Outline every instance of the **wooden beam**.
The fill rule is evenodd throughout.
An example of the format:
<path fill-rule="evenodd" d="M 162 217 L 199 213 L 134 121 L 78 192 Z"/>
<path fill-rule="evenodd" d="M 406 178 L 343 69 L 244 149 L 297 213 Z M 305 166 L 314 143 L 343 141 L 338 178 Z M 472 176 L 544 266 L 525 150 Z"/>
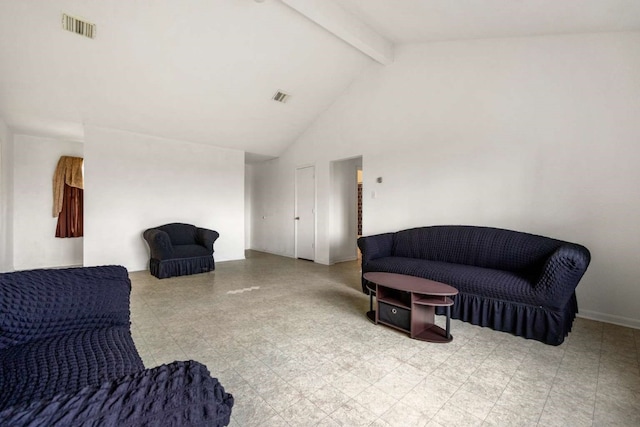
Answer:
<path fill-rule="evenodd" d="M 385 66 L 393 62 L 393 44 L 357 18 L 340 7 L 331 0 L 280 0 L 285 4 L 310 20 Z"/>

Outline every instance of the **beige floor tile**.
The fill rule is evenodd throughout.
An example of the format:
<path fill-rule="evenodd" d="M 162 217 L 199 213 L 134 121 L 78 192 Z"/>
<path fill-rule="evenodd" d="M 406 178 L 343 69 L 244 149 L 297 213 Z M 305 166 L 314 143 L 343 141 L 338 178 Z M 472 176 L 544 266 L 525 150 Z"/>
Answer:
<path fill-rule="evenodd" d="M 358 377 L 351 373 L 348 373 L 330 382 L 331 385 L 345 394 L 352 398 L 359 394 L 371 385 L 369 382 L 362 379 Z"/>
<path fill-rule="evenodd" d="M 593 423 L 593 427 L 635 427 L 640 426 L 640 410 L 634 406 L 627 403 L 613 400 L 596 400 Z"/>
<path fill-rule="evenodd" d="M 284 410 L 279 413 L 291 427 L 306 427 L 315 425 L 328 416 L 319 408 L 307 399 L 302 399 L 295 404 L 290 406 Z"/>
<path fill-rule="evenodd" d="M 452 427 L 466 427 L 481 426 L 483 423 L 483 419 L 479 418 L 468 412 L 450 403 L 446 403 L 443 407 L 433 418 L 433 421 L 445 426 Z"/>
<path fill-rule="evenodd" d="M 505 407 L 496 405 L 491 411 L 485 419 L 482 425 L 484 426 L 499 427 L 533 427 L 537 426 L 537 418 L 533 418 L 519 414 L 519 413 Z"/>
<path fill-rule="evenodd" d="M 432 418 L 444 405 L 459 388 L 456 384 L 434 376 L 427 378 L 416 386 L 402 399 L 403 403 L 419 412 L 428 419 Z"/>
<path fill-rule="evenodd" d="M 244 427 L 255 426 L 261 426 L 261 423 L 275 416 L 277 412 L 255 392 L 252 393 L 248 390 L 243 390 L 242 397 L 235 399 L 232 415 L 234 419 L 239 425 Z"/>
<path fill-rule="evenodd" d="M 396 375 L 396 371 L 394 370 L 373 384 L 376 387 L 395 399 L 399 399 L 403 397 L 416 386 L 420 379 L 407 378 L 406 376 Z"/>
<path fill-rule="evenodd" d="M 383 414 L 380 418 L 392 427 L 424 427 L 429 420 L 429 418 L 419 411 L 409 406 L 402 402 L 398 402 Z"/>
<path fill-rule="evenodd" d="M 473 415 L 481 420 L 485 419 L 495 404 L 495 401 L 486 399 L 481 395 L 467 391 L 462 387 L 448 400 L 447 405 L 452 405 Z"/>
<path fill-rule="evenodd" d="M 417 425 L 435 427 L 462 425 L 505 426 L 553 425 L 640 426 L 640 331 L 580 318 L 575 319 L 572 332 L 561 346 L 551 346 L 452 319 L 452 343 L 434 344 L 410 339 L 407 334 L 369 322 L 363 314 L 368 310 L 368 296 L 361 292 L 359 264 L 350 262 L 327 266 L 250 251 L 246 260 L 218 263 L 215 272 L 158 281 L 146 272 L 132 272 L 132 333 L 146 367 L 174 361 L 193 359 L 202 362 L 236 399 L 231 422 L 232 427 L 262 426 L 317 425 L 324 427 L 370 425 L 378 427 Z M 444 316 L 437 316 L 436 323 L 443 324 Z M 260 287 L 239 293 L 234 291 Z"/>
<path fill-rule="evenodd" d="M 564 427 L 568 426 L 575 427 L 590 427 L 593 421 L 595 401 L 585 402 L 578 398 L 559 393 L 555 393 L 551 391 L 539 420 L 539 424 L 543 426 L 556 427 Z"/>
<path fill-rule="evenodd" d="M 375 386 L 370 386 L 352 399 L 378 417 L 382 415 L 398 402 L 398 400 L 387 393 L 379 389 Z"/>
<path fill-rule="evenodd" d="M 317 390 L 307 398 L 325 413 L 330 415 L 338 409 L 338 408 L 351 399 L 349 396 L 329 384 L 325 384 L 324 386 Z"/>
<path fill-rule="evenodd" d="M 342 425 L 341 424 L 337 422 L 330 417 L 326 417 L 318 423 L 315 427 L 339 427 Z"/>
<path fill-rule="evenodd" d="M 329 416 L 341 426 L 348 427 L 357 427 L 370 425 L 377 417 L 365 408 L 353 400 L 348 400 Z"/>

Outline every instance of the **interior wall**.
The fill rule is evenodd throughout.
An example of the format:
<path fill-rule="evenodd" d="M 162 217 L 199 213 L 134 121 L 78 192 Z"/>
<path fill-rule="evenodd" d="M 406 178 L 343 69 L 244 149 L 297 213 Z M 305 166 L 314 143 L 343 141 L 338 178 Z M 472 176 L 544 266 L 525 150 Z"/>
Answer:
<path fill-rule="evenodd" d="M 362 154 L 364 166 L 364 235 L 434 224 L 462 224 L 496 226 L 535 233 L 584 244 L 592 251 L 592 263 L 577 290 L 581 315 L 640 328 L 640 316 L 636 303 L 640 298 L 638 254 L 640 250 L 640 199 L 635 197 L 640 176 L 640 120 L 640 32 L 620 33 L 464 41 L 398 46 L 394 63 L 388 66 L 371 66 L 277 161 L 260 165 L 260 186 L 273 189 L 268 199 L 262 197 L 262 212 L 275 211 L 275 205 L 293 206 L 293 190 L 287 178 L 298 164 L 312 163 L 316 165 L 318 208 L 318 261 L 328 260 L 329 242 L 330 161 Z M 253 231 L 257 246 L 286 247 L 294 238 L 289 228 L 273 221 Z M 375 183 L 375 177 L 383 177 L 383 183 Z"/>
<path fill-rule="evenodd" d="M 52 216 L 53 196 L 53 176 L 58 162 L 61 156 L 83 157 L 83 143 L 26 135 L 15 135 L 13 163 L 14 170 L 13 233 L 14 237 L 13 248 L 13 263 L 16 270 L 51 267 L 72 266 L 82 265 L 83 237 L 75 238 L 55 238 L 57 218 Z"/>
<path fill-rule="evenodd" d="M 120 264 L 132 271 L 148 269 L 149 251 L 141 235 L 145 229 L 171 222 L 189 223 L 218 231 L 220 235 L 214 246 L 216 262 L 239 259 L 244 259 L 244 152 L 207 145 L 167 139 L 104 128 L 86 126 L 85 131 L 85 232 L 84 265 Z"/>
<path fill-rule="evenodd" d="M 362 162 L 362 158 L 355 158 L 331 162 L 331 220 L 329 229 L 330 237 L 330 257 L 331 263 L 357 259 L 357 171 Z"/>
<path fill-rule="evenodd" d="M 245 166 L 245 177 L 244 182 L 245 186 L 244 193 L 244 206 L 245 240 L 245 249 L 251 249 L 251 236 L 252 224 L 251 226 L 252 215 L 253 207 L 252 209 L 253 189 L 253 180 L 252 173 L 253 169 L 251 165 L 247 164 Z"/>
<path fill-rule="evenodd" d="M 13 160 L 13 136 L 3 120 L 0 118 L 0 272 L 13 271 Z"/>

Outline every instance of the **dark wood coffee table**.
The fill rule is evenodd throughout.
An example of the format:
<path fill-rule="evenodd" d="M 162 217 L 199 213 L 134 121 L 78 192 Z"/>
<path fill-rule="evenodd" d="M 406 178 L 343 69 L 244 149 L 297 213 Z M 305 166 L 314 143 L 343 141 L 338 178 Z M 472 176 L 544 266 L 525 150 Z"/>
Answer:
<path fill-rule="evenodd" d="M 376 304 L 375 312 L 371 307 L 366 316 L 376 324 L 380 323 L 410 334 L 411 338 L 425 341 L 442 343 L 449 342 L 453 339 L 450 333 L 450 307 L 454 304 L 450 296 L 456 295 L 458 291 L 450 285 L 422 278 L 400 274 L 379 272 L 368 272 L 363 276 L 366 280 L 375 284 Z M 446 330 L 435 325 L 435 309 L 438 305 L 446 307 Z"/>

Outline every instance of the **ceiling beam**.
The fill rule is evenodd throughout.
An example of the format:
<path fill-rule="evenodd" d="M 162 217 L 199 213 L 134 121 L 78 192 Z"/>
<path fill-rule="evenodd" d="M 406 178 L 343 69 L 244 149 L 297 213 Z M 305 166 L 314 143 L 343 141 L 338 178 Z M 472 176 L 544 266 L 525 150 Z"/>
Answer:
<path fill-rule="evenodd" d="M 373 30 L 360 20 L 340 7 L 331 0 L 280 0 L 285 4 L 310 20 L 367 55 L 383 65 L 389 65 L 393 60 L 393 44 Z"/>

